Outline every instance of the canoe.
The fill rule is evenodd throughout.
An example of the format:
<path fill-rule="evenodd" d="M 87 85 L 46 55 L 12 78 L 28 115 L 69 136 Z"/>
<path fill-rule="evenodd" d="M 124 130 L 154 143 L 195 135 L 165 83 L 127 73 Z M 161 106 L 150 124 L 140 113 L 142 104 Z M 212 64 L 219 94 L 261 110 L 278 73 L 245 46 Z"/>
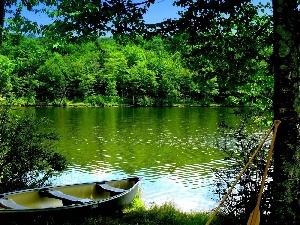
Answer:
<path fill-rule="evenodd" d="M 9 221 L 13 219 L 22 218 L 33 219 L 44 216 L 51 217 L 62 216 L 64 217 L 69 216 L 90 214 L 91 212 L 104 213 L 119 209 L 128 204 L 131 203 L 136 194 L 141 181 L 140 177 L 133 177 L 125 179 L 78 184 L 59 186 L 55 186 L 31 189 L 0 194 L 0 219 Z"/>

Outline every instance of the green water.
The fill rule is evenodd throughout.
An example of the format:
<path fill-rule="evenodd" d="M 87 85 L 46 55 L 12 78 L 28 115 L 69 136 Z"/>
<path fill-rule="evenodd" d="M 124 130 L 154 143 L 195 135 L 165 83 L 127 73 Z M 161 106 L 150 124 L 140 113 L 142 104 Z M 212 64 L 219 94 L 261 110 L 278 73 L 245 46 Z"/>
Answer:
<path fill-rule="evenodd" d="M 210 185 L 213 181 L 212 168 L 224 166 L 221 152 L 214 147 L 215 137 L 218 122 L 225 120 L 232 124 L 237 122 L 231 108 L 32 108 L 26 109 L 34 113 L 39 117 L 46 117 L 54 121 L 52 125 L 48 125 L 45 129 L 52 130 L 60 135 L 61 139 L 57 147 L 59 151 L 66 155 L 70 163 L 68 170 L 54 179 L 57 184 L 73 183 L 125 177 L 130 176 L 143 176 L 142 191 L 142 198 L 146 204 L 154 203 L 160 204 L 166 201 L 172 201 L 180 208 L 186 211 L 193 210 L 206 210 L 217 204 L 211 200 L 212 194 Z"/>

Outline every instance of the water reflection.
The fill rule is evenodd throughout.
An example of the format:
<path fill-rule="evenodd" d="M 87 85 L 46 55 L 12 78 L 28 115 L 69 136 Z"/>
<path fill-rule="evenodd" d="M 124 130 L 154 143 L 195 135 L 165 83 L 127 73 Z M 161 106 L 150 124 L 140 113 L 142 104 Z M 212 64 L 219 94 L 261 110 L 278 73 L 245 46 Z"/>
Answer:
<path fill-rule="evenodd" d="M 206 210 L 212 208 L 216 203 L 211 200 L 210 184 L 213 180 L 212 168 L 224 166 L 221 153 L 218 149 L 214 148 L 215 134 L 217 127 L 217 123 L 226 118 L 226 122 L 235 123 L 235 117 L 228 108 L 31 108 L 38 117 L 47 117 L 55 122 L 51 125 L 43 128 L 49 130 L 53 130 L 62 137 L 57 149 L 66 155 L 71 164 L 69 169 L 55 179 L 55 184 L 84 182 L 123 178 L 129 176 L 143 176 L 142 197 L 145 203 L 149 204 L 153 202 L 159 204 L 168 201 L 174 202 L 178 207 L 187 211 L 194 210 Z"/>

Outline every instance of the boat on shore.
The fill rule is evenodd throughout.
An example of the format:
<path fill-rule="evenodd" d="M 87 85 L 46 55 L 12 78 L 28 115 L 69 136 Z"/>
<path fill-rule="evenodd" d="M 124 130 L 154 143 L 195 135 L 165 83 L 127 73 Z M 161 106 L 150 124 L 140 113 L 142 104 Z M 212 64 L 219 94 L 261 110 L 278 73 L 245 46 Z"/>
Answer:
<path fill-rule="evenodd" d="M 136 194 L 141 181 L 140 177 L 134 177 L 125 179 L 105 181 L 58 186 L 30 189 L 0 194 L 0 219 L 3 221 L 9 221 L 19 219 L 24 220 L 24 218 L 29 219 L 35 219 L 42 216 L 61 217 L 90 214 L 95 212 L 100 214 L 115 211 L 132 202 L 132 201 Z"/>

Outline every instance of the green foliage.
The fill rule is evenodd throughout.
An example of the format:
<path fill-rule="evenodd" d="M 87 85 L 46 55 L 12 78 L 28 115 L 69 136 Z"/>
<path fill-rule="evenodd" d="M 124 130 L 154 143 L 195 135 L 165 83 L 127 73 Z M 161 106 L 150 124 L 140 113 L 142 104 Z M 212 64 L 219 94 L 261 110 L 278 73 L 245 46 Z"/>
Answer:
<path fill-rule="evenodd" d="M 273 92 L 273 79 L 269 65 L 270 60 L 272 53 L 271 37 L 272 29 L 271 19 L 269 15 L 260 13 L 262 9 L 268 8 L 261 5 L 254 5 L 249 1 L 233 2 L 231 6 L 229 2 L 220 2 L 216 3 L 208 1 L 189 2 L 189 1 L 180 0 L 175 2 L 177 5 L 187 7 L 178 20 L 171 23 L 167 21 L 161 25 L 161 29 L 175 32 L 168 40 L 173 49 L 180 52 L 184 61 L 184 65 L 193 71 L 198 72 L 194 80 L 200 87 L 199 98 L 205 99 L 230 106 L 245 105 L 258 105 L 262 106 L 270 104 L 270 97 Z M 203 6 L 206 10 L 202 12 Z"/>
<path fill-rule="evenodd" d="M 11 94 L 17 98 L 22 98 L 21 102 L 24 102 L 24 105 L 33 104 L 35 103 L 36 95 L 36 91 L 39 85 L 39 81 L 36 76 L 36 72 L 40 65 L 42 65 L 48 57 L 49 53 L 48 49 L 43 44 L 40 39 L 28 38 L 19 35 L 15 35 L 11 34 L 3 44 L 1 50 L 2 54 L 6 55 L 14 64 L 14 68 L 13 75 L 11 79 L 12 87 Z"/>
<path fill-rule="evenodd" d="M 152 106 L 156 106 L 156 102 L 155 99 L 152 98 L 147 96 L 142 96 L 144 97 L 138 97 L 136 100 L 136 105 L 139 106 L 145 106 L 149 107 Z"/>
<path fill-rule="evenodd" d="M 93 1 L 85 0 L 78 1 L 73 0 L 56 1 L 56 7 L 50 10 L 47 10 L 48 15 L 54 20 L 51 24 L 44 27 L 47 35 L 57 40 L 65 39 L 78 41 L 95 39 L 106 34 L 108 32 L 113 34 L 117 37 L 121 34 L 128 34 L 129 36 L 133 36 L 137 33 L 144 30 L 143 25 L 143 15 L 148 7 L 155 1 L 153 0 L 137 3 L 131 0 L 120 1 L 116 0 Z"/>
<path fill-rule="evenodd" d="M 256 113 L 251 111 L 249 112 L 237 112 L 237 115 L 241 117 L 241 123 L 235 127 L 230 127 L 224 122 L 220 123 L 219 128 L 219 132 L 216 138 L 217 147 L 223 151 L 225 158 L 230 164 L 230 166 L 223 169 L 218 169 L 214 170 L 216 177 L 215 181 L 216 185 L 215 190 L 221 200 L 233 183 L 240 172 L 248 162 L 253 153 L 261 142 L 266 133 L 260 132 L 259 131 L 257 124 L 251 122 Z M 269 150 L 270 137 L 259 152 L 241 178 L 235 188 L 222 207 L 219 217 L 223 222 L 225 224 L 246 224 L 251 213 L 255 208 L 265 168 L 267 155 Z M 271 168 L 268 174 L 268 178 L 265 183 L 264 190 L 260 206 L 261 218 L 261 224 L 267 224 L 267 221 L 270 221 L 269 214 L 270 216 L 272 197 L 272 180 L 273 174 Z"/>
<path fill-rule="evenodd" d="M 67 164 L 64 156 L 54 151 L 56 141 L 58 141 L 58 136 L 53 133 L 40 132 L 39 125 L 46 122 L 45 120 L 35 120 L 30 115 L 16 116 L 10 111 L 9 107 L 2 107 L 0 113 L 0 176 L 1 180 L 0 187 L 0 192 L 5 192 L 9 191 L 35 187 L 44 185 L 53 174 L 57 171 L 61 171 L 65 169 Z"/>
<path fill-rule="evenodd" d="M 183 70 L 180 64 L 180 56 L 176 54 L 170 58 L 169 53 L 165 51 L 162 43 L 157 37 L 155 41 L 157 52 L 145 49 L 150 47 L 152 42 L 147 45 L 143 43 L 146 47 L 129 44 L 122 48 L 112 40 L 108 39 L 102 39 L 97 42 L 89 42 L 81 44 L 68 44 L 52 50 L 58 51 L 51 56 L 48 49 L 51 49 L 51 44 L 42 47 L 46 42 L 42 39 L 36 40 L 19 37 L 19 42 L 10 49 L 8 48 L 12 44 L 11 40 L 4 44 L 3 52 L 9 57 L 15 60 L 17 66 L 14 71 L 16 75 L 13 81 L 14 93 L 21 105 L 33 104 L 38 101 L 45 102 L 56 105 L 63 105 L 63 98 L 71 100 L 75 98 L 80 99 L 95 95 L 110 96 L 118 96 L 129 99 L 138 98 L 145 98 L 142 96 L 148 96 L 151 98 L 168 98 L 168 101 L 178 101 L 177 97 L 181 96 L 178 84 L 171 84 L 178 81 L 172 77 L 184 77 L 187 73 L 190 78 L 191 72 L 187 70 Z M 161 88 L 168 87 L 166 91 L 162 90 L 158 91 L 159 83 Z M 25 45 L 31 46 L 31 51 L 25 50 Z M 182 82 L 185 86 L 185 92 L 188 87 L 187 82 Z M 159 79 L 167 75 L 170 78 Z M 156 46 L 160 43 L 161 47 Z M 166 96 L 159 96 L 162 94 Z"/>
<path fill-rule="evenodd" d="M 91 96 L 87 96 L 89 97 L 85 98 L 84 103 L 88 105 L 95 106 L 112 106 L 117 105 L 122 103 L 122 100 L 117 96 L 106 96 L 98 95 L 95 95 Z"/>
<path fill-rule="evenodd" d="M 67 90 L 68 72 L 68 65 L 63 56 L 57 53 L 54 53 L 53 57 L 52 57 L 45 62 L 45 64 L 40 67 L 37 71 L 37 75 L 40 82 L 38 93 L 43 96 L 47 99 L 51 100 L 60 99 L 64 98 Z"/>
<path fill-rule="evenodd" d="M 77 100 L 84 101 L 93 105 L 103 105 L 109 102 L 100 100 L 97 96 L 122 98 L 122 102 L 137 106 L 171 106 L 175 104 L 200 105 L 210 105 L 215 103 L 226 105 L 271 105 L 270 95 L 273 91 L 271 87 L 273 80 L 268 74 L 269 69 L 267 61 L 273 51 L 267 46 L 259 51 L 260 57 L 246 59 L 247 55 L 243 56 L 246 64 L 241 64 L 231 73 L 228 68 L 231 63 L 230 58 L 225 55 L 230 53 L 224 50 L 221 55 L 215 55 L 214 50 L 219 48 L 226 49 L 224 43 L 229 40 L 234 43 L 235 37 L 225 34 L 222 40 L 218 39 L 212 34 L 199 34 L 197 46 L 191 45 L 188 34 L 176 35 L 174 37 L 162 38 L 158 36 L 148 40 L 139 37 L 128 40 L 124 39 L 121 45 L 111 38 L 101 38 L 94 42 L 89 41 L 80 43 L 72 43 L 62 42 L 57 46 L 55 41 L 46 38 L 28 38 L 18 35 L 13 35 L 3 43 L 2 53 L 9 59 L 13 66 L 13 70 L 10 74 L 11 91 L 5 92 L 15 97 L 19 105 L 45 104 L 60 105 L 67 105 L 69 101 Z M 237 47 L 232 46 L 230 51 L 236 51 L 236 55 L 244 55 Z M 241 74 L 252 74 L 241 76 L 241 81 L 236 75 L 235 71 Z M 213 46 L 207 41 L 213 40 Z M 193 55 L 196 50 L 199 54 Z M 206 53 L 207 49 L 213 51 Z"/>
<path fill-rule="evenodd" d="M 14 69 L 14 65 L 12 61 L 7 57 L 2 55 L 0 55 L 0 96 L 5 94 L 12 90 L 12 86 L 11 81 L 12 77 L 12 73 Z"/>
<path fill-rule="evenodd" d="M 183 0 L 174 1 L 176 5 L 187 7 L 177 20 L 167 20 L 155 26 L 146 26 L 141 19 L 143 14 L 153 1 L 134 3 L 130 0 L 121 3 L 114 0 L 99 2 L 65 0 L 56 2 L 46 0 L 44 1 L 22 1 L 22 5 L 15 1 L 7 2 L 5 6 L 18 5 L 10 24 L 13 32 L 5 37 L 2 53 L 16 64 L 12 81 L 13 95 L 29 104 L 40 101 L 61 105 L 64 98 L 71 100 L 75 98 L 84 100 L 88 96 L 98 95 L 107 96 L 119 96 L 126 99 L 131 104 L 136 105 L 136 99 L 153 98 L 164 104 L 196 102 L 205 105 L 214 103 L 232 106 L 271 105 L 270 96 L 273 91 L 269 63 L 272 52 L 271 38 L 271 18 L 266 14 L 261 12 L 269 8 L 261 4 L 255 5 L 247 0 L 233 3 L 225 2 L 212 3 L 208 1 L 191 2 Z M 46 12 L 54 21 L 51 25 L 43 27 L 45 38 L 24 38 L 22 34 L 23 30 L 34 31 L 35 24 L 30 28 L 29 23 L 21 15 L 24 6 L 39 13 Z M 108 38 L 97 40 L 99 36 L 110 30 L 119 44 Z M 37 3 L 44 3 L 48 6 L 57 5 L 52 9 L 35 9 Z M 57 55 L 48 55 L 53 52 L 62 56 L 59 60 Z M 147 40 L 137 35 L 142 34 Z M 74 42 L 78 37 L 81 42 Z M 201 8 L 208 9 L 203 12 Z M 150 27 L 153 32 L 149 32 Z"/>

